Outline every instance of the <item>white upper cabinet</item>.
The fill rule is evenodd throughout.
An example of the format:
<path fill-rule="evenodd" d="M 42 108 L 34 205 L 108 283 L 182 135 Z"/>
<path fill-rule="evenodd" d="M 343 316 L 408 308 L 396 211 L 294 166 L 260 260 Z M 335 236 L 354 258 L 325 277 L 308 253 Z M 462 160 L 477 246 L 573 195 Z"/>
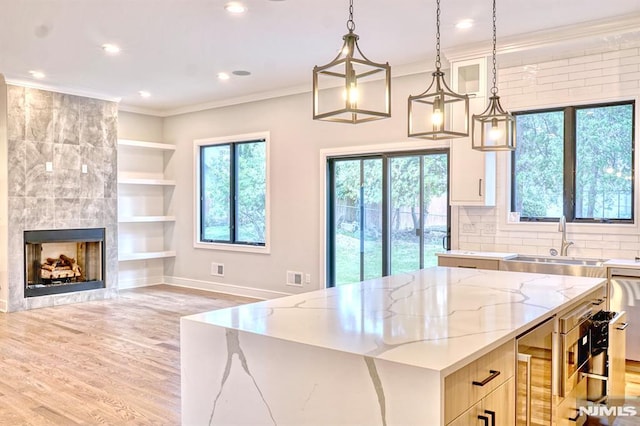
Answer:
<path fill-rule="evenodd" d="M 483 152 L 472 149 L 471 136 L 465 138 L 451 139 L 451 162 L 450 201 L 451 205 L 476 206 L 495 206 L 496 196 L 496 152 Z M 451 89 L 460 94 L 466 93 L 470 95 L 469 112 L 469 134 L 471 135 L 471 115 L 483 112 L 487 105 L 487 57 L 455 62 L 451 62 Z"/>

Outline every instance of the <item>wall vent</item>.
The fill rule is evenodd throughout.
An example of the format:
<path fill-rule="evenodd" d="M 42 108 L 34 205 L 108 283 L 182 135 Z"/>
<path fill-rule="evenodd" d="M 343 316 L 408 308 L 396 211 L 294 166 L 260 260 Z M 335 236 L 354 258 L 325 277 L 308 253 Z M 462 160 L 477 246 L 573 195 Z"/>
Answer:
<path fill-rule="evenodd" d="M 301 272 L 291 271 L 287 271 L 287 277 L 286 284 L 290 286 L 294 286 L 301 287 L 303 286 L 303 273 Z"/>
<path fill-rule="evenodd" d="M 211 262 L 211 270 L 210 274 L 213 276 L 217 276 L 224 277 L 224 264 Z"/>

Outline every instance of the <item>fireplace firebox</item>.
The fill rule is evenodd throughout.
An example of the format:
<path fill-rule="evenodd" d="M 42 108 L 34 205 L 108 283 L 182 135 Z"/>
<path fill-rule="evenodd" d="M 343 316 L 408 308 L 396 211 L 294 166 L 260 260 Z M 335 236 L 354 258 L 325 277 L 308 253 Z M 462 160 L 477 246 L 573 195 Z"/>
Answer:
<path fill-rule="evenodd" d="M 105 284 L 104 270 L 105 258 L 104 244 L 105 228 L 93 228 L 91 229 L 33 230 L 24 232 L 25 250 L 25 284 L 24 297 L 30 297 L 64 293 L 104 288 Z"/>

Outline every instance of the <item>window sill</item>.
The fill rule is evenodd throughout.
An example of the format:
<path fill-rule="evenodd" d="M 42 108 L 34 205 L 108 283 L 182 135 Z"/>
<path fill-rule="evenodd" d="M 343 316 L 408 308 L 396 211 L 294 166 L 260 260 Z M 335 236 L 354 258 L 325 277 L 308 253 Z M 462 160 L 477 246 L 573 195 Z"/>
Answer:
<path fill-rule="evenodd" d="M 209 243 L 198 241 L 194 242 L 194 248 L 200 249 L 217 250 L 224 251 L 243 252 L 247 253 L 270 254 L 270 248 L 268 244 L 264 246 L 256 246 L 235 244 L 215 243 Z"/>

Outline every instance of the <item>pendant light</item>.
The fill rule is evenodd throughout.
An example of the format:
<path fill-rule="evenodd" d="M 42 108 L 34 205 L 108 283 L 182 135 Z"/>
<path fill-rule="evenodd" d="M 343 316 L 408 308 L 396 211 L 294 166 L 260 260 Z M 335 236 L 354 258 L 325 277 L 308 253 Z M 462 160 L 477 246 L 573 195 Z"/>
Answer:
<path fill-rule="evenodd" d="M 440 45 L 440 0 L 437 0 L 436 25 L 436 51 L 435 70 L 432 74 L 433 78 L 430 86 L 421 94 L 408 97 L 408 136 L 435 140 L 468 136 L 469 108 L 469 98 L 467 94 L 462 95 L 454 92 L 448 87 L 444 78 L 444 74 L 441 70 Z"/>
<path fill-rule="evenodd" d="M 344 43 L 338 55 L 329 63 L 323 66 L 315 66 L 313 70 L 313 119 L 354 124 L 390 117 L 390 85 L 391 81 L 389 64 L 375 63 L 366 58 L 359 48 L 358 43 L 359 36 L 354 33 L 355 25 L 353 18 L 353 0 L 349 1 L 349 18 L 347 22 L 348 33 L 343 36 Z"/>
<path fill-rule="evenodd" d="M 473 114 L 472 125 L 472 148 L 481 151 L 510 151 L 515 149 L 515 121 L 514 117 L 502 108 L 498 94 L 496 71 L 496 0 L 493 0 L 493 31 L 492 70 L 493 76 L 491 92 L 488 105 L 484 112 L 478 115 Z"/>

